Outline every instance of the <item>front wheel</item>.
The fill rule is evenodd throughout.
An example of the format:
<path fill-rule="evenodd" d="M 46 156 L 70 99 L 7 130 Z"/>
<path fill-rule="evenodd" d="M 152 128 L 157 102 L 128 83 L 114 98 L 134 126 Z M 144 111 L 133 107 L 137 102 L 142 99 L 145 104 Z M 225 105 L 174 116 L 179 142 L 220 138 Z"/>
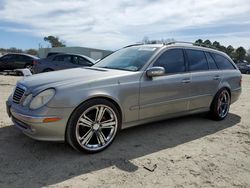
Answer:
<path fill-rule="evenodd" d="M 95 153 L 101 151 L 106 148 L 111 144 L 114 139 L 121 124 L 121 120 L 120 115 L 117 109 L 113 103 L 109 101 L 102 99 L 94 99 L 84 103 L 77 108 L 69 120 L 68 125 L 66 132 L 66 138 L 68 142 L 71 146 L 79 151 L 83 151 L 89 153 Z"/>
<path fill-rule="evenodd" d="M 212 103 L 210 110 L 210 114 L 213 119 L 218 120 L 223 120 L 227 115 L 229 111 L 231 99 L 229 92 L 227 89 L 221 89 L 216 95 Z"/>

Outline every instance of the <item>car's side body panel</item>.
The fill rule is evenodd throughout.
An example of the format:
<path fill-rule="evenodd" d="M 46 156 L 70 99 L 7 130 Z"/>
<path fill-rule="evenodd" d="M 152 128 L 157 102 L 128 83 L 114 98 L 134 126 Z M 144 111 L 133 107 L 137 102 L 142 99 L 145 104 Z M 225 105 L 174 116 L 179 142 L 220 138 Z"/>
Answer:
<path fill-rule="evenodd" d="M 209 73 L 206 71 L 202 71 L 200 72 L 193 72 L 191 73 L 190 92 L 190 98 L 188 108 L 188 110 L 192 110 L 202 108 L 207 108 L 209 107 L 214 96 L 218 90 L 219 86 L 220 83 L 223 78 L 223 76 L 220 71 L 209 71 Z"/>
<path fill-rule="evenodd" d="M 144 75 L 141 82 L 140 89 L 140 119 L 152 118 L 155 117 L 165 115 L 169 113 L 184 112 L 188 110 L 187 107 L 188 106 L 189 92 L 190 88 L 189 84 L 184 82 L 186 80 L 190 80 L 190 73 L 181 73 L 183 74 L 178 74 L 162 76 L 153 78 L 152 79 L 148 78 Z"/>

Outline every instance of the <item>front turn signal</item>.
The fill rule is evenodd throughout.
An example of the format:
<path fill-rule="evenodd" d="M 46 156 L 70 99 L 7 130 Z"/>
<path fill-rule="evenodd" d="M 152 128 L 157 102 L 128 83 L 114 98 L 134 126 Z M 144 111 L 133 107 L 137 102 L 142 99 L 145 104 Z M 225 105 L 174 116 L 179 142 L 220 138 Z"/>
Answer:
<path fill-rule="evenodd" d="M 53 117 L 49 118 L 47 118 L 43 119 L 43 123 L 55 122 L 61 120 L 61 118 Z"/>

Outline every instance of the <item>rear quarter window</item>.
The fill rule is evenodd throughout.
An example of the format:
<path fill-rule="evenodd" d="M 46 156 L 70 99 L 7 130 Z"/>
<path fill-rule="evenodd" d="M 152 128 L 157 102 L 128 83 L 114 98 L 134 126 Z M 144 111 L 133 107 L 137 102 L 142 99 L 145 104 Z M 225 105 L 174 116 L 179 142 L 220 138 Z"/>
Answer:
<path fill-rule="evenodd" d="M 218 68 L 218 67 L 215 62 L 213 58 L 210 53 L 206 52 L 205 52 L 209 66 L 209 69 L 212 70 L 217 70 Z"/>
<path fill-rule="evenodd" d="M 218 65 L 219 69 L 226 70 L 232 70 L 236 68 L 232 65 L 232 64 L 227 58 L 223 56 L 218 54 L 212 53 L 212 55 L 215 60 L 217 65 Z"/>

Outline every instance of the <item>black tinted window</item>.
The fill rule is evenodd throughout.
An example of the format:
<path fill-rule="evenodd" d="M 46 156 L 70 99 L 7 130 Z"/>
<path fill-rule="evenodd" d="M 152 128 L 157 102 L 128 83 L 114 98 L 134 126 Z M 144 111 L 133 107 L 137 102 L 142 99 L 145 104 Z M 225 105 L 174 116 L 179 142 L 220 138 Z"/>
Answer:
<path fill-rule="evenodd" d="M 86 59 L 82 57 L 77 56 L 73 56 L 73 63 L 76 64 L 82 65 L 85 66 L 89 66 L 93 64 Z"/>
<path fill-rule="evenodd" d="M 184 72 L 185 70 L 185 64 L 184 60 L 183 51 L 180 49 L 170 49 L 172 50 L 168 50 L 161 55 L 156 61 L 154 65 L 155 66 L 160 66 L 165 68 L 166 73 L 173 73 Z"/>
<path fill-rule="evenodd" d="M 0 58 L 3 60 L 7 60 L 12 58 L 13 56 L 10 54 L 6 55 L 5 55 Z"/>
<path fill-rule="evenodd" d="M 206 52 L 206 55 L 209 66 L 209 69 L 214 70 L 218 69 L 218 68 L 213 58 L 210 54 L 211 53 Z"/>
<path fill-rule="evenodd" d="M 195 71 L 208 70 L 208 65 L 205 55 L 203 51 L 195 50 L 186 50 L 189 64 L 189 70 L 191 71 Z"/>
<path fill-rule="evenodd" d="M 224 69 L 222 70 L 227 69 L 235 69 L 235 68 L 229 60 L 221 55 L 215 54 L 214 53 L 212 54 L 219 68 L 220 69 Z"/>
<path fill-rule="evenodd" d="M 16 55 L 16 59 L 22 61 L 27 61 L 31 60 L 31 57 L 26 56 L 22 55 Z"/>
<path fill-rule="evenodd" d="M 56 56 L 53 60 L 54 61 L 60 61 L 67 62 L 71 62 L 71 56 L 69 55 L 60 55 Z"/>

